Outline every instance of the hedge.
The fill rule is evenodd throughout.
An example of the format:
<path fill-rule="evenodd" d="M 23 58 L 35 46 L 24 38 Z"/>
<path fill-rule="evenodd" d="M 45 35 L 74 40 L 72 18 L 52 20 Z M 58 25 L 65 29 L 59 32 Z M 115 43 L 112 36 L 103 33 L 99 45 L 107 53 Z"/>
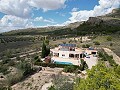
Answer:
<path fill-rule="evenodd" d="M 64 64 L 60 64 L 48 63 L 39 62 L 35 62 L 35 66 L 36 65 L 44 67 L 49 67 L 53 68 L 58 67 L 59 68 L 63 68 L 67 66 L 73 66 L 75 68 L 79 68 L 80 70 L 80 67 L 75 65 L 70 65 Z"/>

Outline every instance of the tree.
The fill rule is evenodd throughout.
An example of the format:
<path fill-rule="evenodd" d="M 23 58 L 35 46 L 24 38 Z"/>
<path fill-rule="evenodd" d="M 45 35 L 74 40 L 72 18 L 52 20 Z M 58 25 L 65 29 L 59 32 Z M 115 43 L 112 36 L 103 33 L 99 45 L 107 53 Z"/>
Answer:
<path fill-rule="evenodd" d="M 46 55 L 47 57 L 50 53 L 50 49 L 49 45 L 46 49 Z"/>
<path fill-rule="evenodd" d="M 91 46 L 88 44 L 84 44 L 83 43 L 82 48 L 89 48 Z"/>
<path fill-rule="evenodd" d="M 35 56 L 34 58 L 34 62 L 42 62 L 39 57 L 40 56 Z"/>
<path fill-rule="evenodd" d="M 18 69 L 22 70 L 24 76 L 31 74 L 33 71 L 33 67 L 32 69 L 31 63 L 30 63 L 26 61 L 21 61 L 17 67 L 18 67 Z"/>
<path fill-rule="evenodd" d="M 45 41 L 46 46 L 47 45 L 49 45 L 49 40 L 47 38 Z"/>
<path fill-rule="evenodd" d="M 48 43 L 46 44 L 43 40 L 42 51 L 41 58 L 44 58 L 50 54 L 50 47 L 46 45 L 48 45 Z"/>
<path fill-rule="evenodd" d="M 76 84 L 74 86 L 74 90 L 119 90 L 120 88 L 120 77 L 117 76 L 120 74 L 116 74 L 116 73 L 113 68 L 107 68 L 103 62 L 99 62 L 99 64 L 95 66 L 90 70 L 86 73 L 88 73 L 88 75 L 86 79 L 80 79 L 78 83 L 77 81 Z M 118 68 L 117 71 L 118 73 Z"/>
<path fill-rule="evenodd" d="M 46 46 L 43 40 L 42 51 L 41 58 L 45 58 L 46 56 Z"/>
<path fill-rule="evenodd" d="M 88 66 L 86 62 L 82 59 L 81 58 L 81 63 L 80 67 L 81 71 L 88 69 Z"/>
<path fill-rule="evenodd" d="M 2 38 L 0 42 L 5 44 L 5 40 L 3 39 Z"/>

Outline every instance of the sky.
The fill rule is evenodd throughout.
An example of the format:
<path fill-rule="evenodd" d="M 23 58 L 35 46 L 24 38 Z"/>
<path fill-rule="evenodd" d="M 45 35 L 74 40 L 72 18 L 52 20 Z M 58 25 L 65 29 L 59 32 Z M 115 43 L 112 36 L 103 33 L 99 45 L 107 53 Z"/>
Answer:
<path fill-rule="evenodd" d="M 70 23 L 84 21 L 88 20 L 89 17 L 92 17 L 104 15 L 111 12 L 114 9 L 119 7 L 120 5 L 120 0 L 0 0 L 0 32 L 6 32 L 12 30 L 14 30 L 26 28 L 34 28 L 50 26 L 62 26 L 66 25 Z"/>

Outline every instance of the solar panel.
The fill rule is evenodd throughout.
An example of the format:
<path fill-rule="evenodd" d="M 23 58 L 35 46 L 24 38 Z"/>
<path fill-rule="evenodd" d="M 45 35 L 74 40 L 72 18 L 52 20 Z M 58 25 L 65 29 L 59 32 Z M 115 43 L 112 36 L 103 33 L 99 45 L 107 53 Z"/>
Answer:
<path fill-rule="evenodd" d="M 60 44 L 60 46 L 72 47 L 76 47 L 76 44 Z"/>

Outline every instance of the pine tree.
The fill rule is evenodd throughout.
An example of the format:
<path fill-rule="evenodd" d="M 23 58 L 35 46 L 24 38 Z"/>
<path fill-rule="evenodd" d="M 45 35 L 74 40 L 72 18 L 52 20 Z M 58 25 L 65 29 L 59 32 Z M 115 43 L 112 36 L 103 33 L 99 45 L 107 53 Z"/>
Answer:
<path fill-rule="evenodd" d="M 45 58 L 46 57 L 46 53 L 47 49 L 46 51 L 46 46 L 43 40 L 42 51 L 41 58 Z"/>
<path fill-rule="evenodd" d="M 93 67 L 92 68 L 92 69 L 87 71 L 87 77 L 86 79 L 82 79 L 82 77 L 80 80 L 76 80 L 76 82 L 74 86 L 74 90 L 120 90 L 120 75 L 119 71 L 120 67 L 118 65 L 114 70 L 114 66 L 113 68 L 110 68 L 106 67 L 104 63 L 103 62 L 99 62 L 98 65 L 97 65 Z"/>
<path fill-rule="evenodd" d="M 46 49 L 46 55 L 47 57 L 50 53 L 50 49 L 49 45 Z"/>

